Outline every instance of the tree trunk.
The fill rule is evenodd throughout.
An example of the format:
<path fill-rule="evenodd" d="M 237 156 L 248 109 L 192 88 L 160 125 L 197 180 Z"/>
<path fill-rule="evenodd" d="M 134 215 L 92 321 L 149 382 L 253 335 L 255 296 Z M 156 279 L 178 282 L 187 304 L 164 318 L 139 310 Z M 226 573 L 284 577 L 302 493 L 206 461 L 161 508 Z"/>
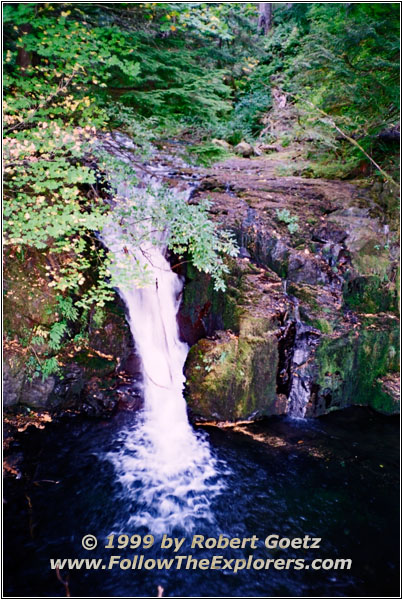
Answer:
<path fill-rule="evenodd" d="M 17 63 L 20 68 L 23 75 L 27 73 L 27 69 L 32 63 L 33 53 L 28 51 L 23 47 L 19 47 L 17 57 Z M 25 24 L 20 27 L 20 32 L 23 38 L 25 33 L 29 33 L 31 30 L 31 24 Z"/>
<path fill-rule="evenodd" d="M 263 32 L 264 35 L 267 35 L 271 28 L 272 24 L 272 3 L 264 2 L 259 4 L 259 10 L 258 29 L 258 33 Z"/>

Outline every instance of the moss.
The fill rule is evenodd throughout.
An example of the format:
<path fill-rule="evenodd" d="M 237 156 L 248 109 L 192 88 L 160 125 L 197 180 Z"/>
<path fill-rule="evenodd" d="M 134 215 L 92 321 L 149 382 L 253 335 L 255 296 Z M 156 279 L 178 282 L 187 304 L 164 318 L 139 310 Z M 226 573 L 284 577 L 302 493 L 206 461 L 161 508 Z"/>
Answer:
<path fill-rule="evenodd" d="M 320 331 L 325 334 L 331 334 L 333 331 L 333 327 L 332 323 L 327 320 L 323 318 L 319 318 L 317 319 L 313 319 L 310 324 L 314 327 Z"/>
<path fill-rule="evenodd" d="M 373 319 L 366 319 L 359 333 L 355 331 L 336 338 L 322 338 L 316 354 L 316 363 L 317 367 L 316 381 L 320 388 L 319 396 L 327 397 L 327 408 L 347 406 L 353 404 L 368 405 L 381 412 L 389 414 L 397 411 L 396 402 L 382 388 L 382 384 L 377 380 L 389 373 L 397 371 L 399 367 L 399 327 L 397 319 L 389 318 L 382 319 L 374 317 Z"/>
<path fill-rule="evenodd" d="M 89 337 L 88 335 L 89 348 L 113 356 L 114 360 L 118 358 L 123 358 L 131 344 L 131 336 L 128 324 L 125 317 L 125 313 L 122 302 L 116 296 L 116 301 L 107 303 L 105 307 L 102 325 L 97 324 L 92 318 L 89 324 Z"/>
<path fill-rule="evenodd" d="M 21 403 L 28 405 L 43 406 L 50 402 L 53 406 L 69 405 L 72 395 L 77 403 L 81 402 L 80 392 L 75 392 L 78 383 L 81 390 L 84 381 L 98 375 L 103 376 L 109 374 L 115 369 L 117 360 L 125 355 L 131 342 L 131 337 L 122 306 L 118 299 L 103 308 L 102 324 L 96 311 L 91 311 L 82 320 L 68 323 L 68 338 L 63 339 L 63 343 L 55 358 L 55 351 L 48 345 L 49 335 L 41 335 L 48 333 L 51 326 L 61 318 L 59 300 L 60 292 L 49 286 L 48 267 L 61 268 L 66 257 L 62 255 L 55 256 L 34 250 L 29 250 L 20 261 L 10 252 L 6 264 L 5 281 L 6 295 L 4 305 L 4 321 L 7 340 L 7 389 L 4 403 L 10 405 Z M 50 373 L 45 369 L 52 360 L 58 368 L 57 377 L 46 377 Z M 40 366 L 46 378 L 32 376 L 39 371 Z M 80 334 L 79 338 L 73 339 L 76 334 Z"/>
<path fill-rule="evenodd" d="M 270 414 L 276 399 L 276 377 L 278 358 L 278 344 L 275 330 L 278 325 L 278 304 L 270 305 L 273 295 L 262 294 L 259 285 L 264 288 L 266 280 L 272 282 L 276 276 L 249 266 L 249 263 L 232 261 L 231 270 L 226 279 L 227 287 L 226 293 L 216 292 L 210 287 L 211 283 L 205 275 L 199 274 L 190 282 L 191 290 L 185 288 L 185 301 L 188 314 L 202 306 L 210 306 L 210 317 L 215 324 L 220 323 L 214 339 L 201 339 L 190 350 L 186 366 L 188 402 L 193 411 L 200 416 L 222 420 L 234 420 L 247 418 L 254 414 Z"/>
<path fill-rule="evenodd" d="M 369 274 L 378 275 L 379 277 L 383 277 L 387 276 L 390 270 L 390 262 L 389 251 L 385 248 L 381 248 L 376 238 L 371 238 L 359 250 L 353 254 L 353 264 L 358 273 L 363 274 Z"/>
<path fill-rule="evenodd" d="M 288 274 L 288 252 L 287 255 L 283 260 L 271 261 L 272 262 L 267 261 L 270 268 L 272 268 L 282 279 L 286 279 Z"/>
<path fill-rule="evenodd" d="M 215 314 L 220 314 L 222 319 L 222 325 L 224 329 L 228 329 L 237 332 L 239 329 L 239 324 L 240 316 L 242 311 L 238 303 L 238 299 L 232 296 L 230 290 L 226 294 L 222 293 L 214 294 L 213 292 L 211 296 L 212 300 L 212 309 Z"/>
<path fill-rule="evenodd" d="M 363 227 L 356 235 L 358 242 L 362 246 L 357 250 L 352 249 L 352 269 L 347 275 L 346 282 L 343 289 L 344 302 L 351 308 L 368 313 L 391 311 L 397 313 L 399 308 L 398 295 L 395 281 L 398 279 L 397 267 L 393 266 L 389 251 L 389 246 L 385 242 L 386 238 L 378 238 L 375 233 Z"/>
<path fill-rule="evenodd" d="M 313 288 L 311 289 L 308 285 L 290 283 L 288 287 L 288 293 L 296 297 L 297 299 L 306 304 L 314 311 L 320 311 L 319 305 L 317 301 L 317 291 Z"/>
<path fill-rule="evenodd" d="M 208 335 L 215 329 L 224 329 L 239 333 L 240 321 L 243 310 L 243 298 L 245 291 L 244 276 L 250 269 L 246 266 L 242 271 L 236 261 L 230 261 L 230 273 L 226 275 L 225 280 L 226 288 L 225 292 L 216 291 L 211 276 L 198 272 L 190 263 L 187 268 L 187 283 L 184 290 L 183 303 L 181 310 L 182 315 L 189 317 L 192 323 L 196 323 L 204 307 L 208 307 L 209 317 L 211 324 Z"/>
<path fill-rule="evenodd" d="M 276 337 L 268 332 L 259 336 L 256 332 L 261 331 L 262 322 L 247 324 L 244 320 L 243 331 L 239 337 L 225 332 L 220 332 L 218 340 L 200 340 L 190 351 L 187 363 L 188 387 L 188 402 L 194 412 L 207 418 L 217 418 L 221 420 L 235 420 L 248 418 L 254 414 L 270 414 L 270 407 L 276 398 L 276 376 L 278 357 Z"/>
<path fill-rule="evenodd" d="M 88 353 L 84 351 L 75 354 L 74 362 L 83 367 L 87 370 L 94 371 L 97 375 L 101 376 L 106 375 L 115 370 L 116 364 L 114 360 L 102 357 L 97 354 Z"/>
<path fill-rule="evenodd" d="M 389 412 L 390 407 L 388 402 L 384 403 L 387 395 L 381 390 L 381 384 L 375 380 L 391 372 L 399 371 L 399 326 L 397 320 L 391 319 L 387 322 L 380 323 L 375 319 L 366 321 L 360 334 L 356 360 L 356 378 L 357 384 L 356 403 L 369 405 L 383 412 Z"/>
<path fill-rule="evenodd" d="M 11 337 L 17 336 L 21 339 L 31 335 L 34 325 L 40 325 L 49 326 L 57 320 L 56 309 L 57 303 L 56 298 L 57 292 L 48 286 L 48 282 L 45 276 L 46 259 L 44 255 L 36 251 L 32 251 L 29 256 L 25 256 L 24 262 L 17 259 L 9 257 L 6 264 L 4 283 L 4 303 L 3 314 L 5 331 Z"/>
<path fill-rule="evenodd" d="M 350 281 L 346 282 L 343 288 L 343 299 L 348 306 L 354 309 L 373 314 L 380 312 L 388 312 L 386 311 L 398 312 L 398 296 L 396 288 L 388 279 L 383 280 L 377 275 L 371 276 L 363 276 L 357 277 Z"/>

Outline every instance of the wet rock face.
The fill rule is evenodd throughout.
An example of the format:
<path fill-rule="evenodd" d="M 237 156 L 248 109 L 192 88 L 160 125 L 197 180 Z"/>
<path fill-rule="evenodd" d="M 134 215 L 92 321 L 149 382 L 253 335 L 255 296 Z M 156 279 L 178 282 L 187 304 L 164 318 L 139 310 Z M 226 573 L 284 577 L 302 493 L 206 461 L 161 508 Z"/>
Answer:
<path fill-rule="evenodd" d="M 71 351 L 72 356 L 66 358 L 61 375 L 45 378 L 37 377 L 31 380 L 24 357 L 17 345 L 6 348 L 3 372 L 4 390 L 4 407 L 9 408 L 28 407 L 35 410 L 45 410 L 55 413 L 61 413 L 67 410 L 82 412 L 94 416 L 106 415 L 114 411 L 123 396 L 115 382 L 121 380 L 121 366 L 133 352 L 133 345 L 123 306 L 118 298 L 116 303 L 107 306 L 103 324 L 98 327 L 90 327 L 88 345 L 79 350 Z M 136 377 L 133 373 L 130 379 L 134 382 Z"/>
<path fill-rule="evenodd" d="M 288 412 L 291 417 L 301 418 L 305 417 L 307 407 L 310 401 L 312 390 L 314 383 L 310 366 L 310 362 L 314 359 L 315 350 L 319 342 L 320 332 L 312 327 L 304 324 L 298 319 L 295 328 L 295 335 L 292 355 L 290 367 L 290 376 L 289 407 Z"/>
<path fill-rule="evenodd" d="M 336 337 L 322 337 L 311 370 L 311 374 L 317 385 L 311 397 L 306 415 L 313 416 L 323 414 L 332 409 L 345 407 L 353 404 L 370 406 L 376 410 L 385 414 L 393 414 L 399 412 L 399 400 L 394 392 L 384 385 L 384 381 L 389 379 L 395 381 L 398 376 L 399 364 L 399 324 L 397 318 L 384 316 L 366 317 L 359 328 Z"/>
<path fill-rule="evenodd" d="M 281 281 L 276 274 L 254 267 L 246 258 L 231 262 L 231 271 L 227 279 L 229 293 L 220 295 L 211 288 L 207 277 L 191 273 L 194 278 L 185 287 L 183 301 L 180 313 L 192 322 L 191 314 L 197 326 L 202 312 L 206 338 L 199 339 L 190 350 L 185 370 L 187 378 L 186 395 L 191 412 L 199 418 L 232 421 L 252 418 L 263 415 L 282 414 L 286 409 L 286 399 L 277 395 L 277 376 L 279 360 L 279 338 L 285 317 L 290 308 L 290 303 L 283 291 Z M 220 329 L 214 332 L 214 323 L 226 324 L 226 330 Z"/>

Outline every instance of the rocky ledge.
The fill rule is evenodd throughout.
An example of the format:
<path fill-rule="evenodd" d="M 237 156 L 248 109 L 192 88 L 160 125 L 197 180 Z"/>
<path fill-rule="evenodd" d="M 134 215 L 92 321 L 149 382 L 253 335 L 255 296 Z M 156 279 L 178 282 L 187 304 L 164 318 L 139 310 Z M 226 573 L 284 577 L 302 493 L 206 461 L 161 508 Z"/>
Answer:
<path fill-rule="evenodd" d="M 212 202 L 211 211 L 215 219 L 234 232 L 240 245 L 240 258 L 232 264 L 225 294 L 215 292 L 205 277 L 189 269 L 180 316 L 183 337 L 192 345 L 186 368 L 189 406 L 197 418 L 234 421 L 265 415 L 288 413 L 298 416 L 316 416 L 351 405 L 367 405 L 388 415 L 399 411 L 396 376 L 399 366 L 399 280 L 397 236 L 382 219 L 380 206 L 372 190 L 350 182 L 306 179 L 301 177 L 281 177 L 277 175 L 280 158 L 277 154 L 253 159 L 235 158 L 201 171 L 200 184 L 193 197 L 192 202 L 208 197 Z"/>
<path fill-rule="evenodd" d="M 186 367 L 188 405 L 196 420 L 236 421 L 275 414 L 316 416 L 351 405 L 366 405 L 389 415 L 398 411 L 399 303 L 398 235 L 384 219 L 382 209 L 383 193 L 351 182 L 278 176 L 284 155 L 280 152 L 253 158 L 232 158 L 209 169 L 187 168 L 183 161 L 159 153 L 155 159 L 167 184 L 194 187 L 191 203 L 207 197 L 212 201 L 211 214 L 222 226 L 233 231 L 240 246 L 239 258 L 230 262 L 226 293 L 216 292 L 209 277 L 183 265 L 179 268 L 186 281 L 181 309 L 178 318 L 182 336 L 191 347 Z M 90 314 L 85 344 L 76 341 L 66 348 L 61 375 L 31 380 L 23 341 L 34 324 L 49 327 L 58 317 L 56 293 L 47 285 L 46 268 L 52 257 L 33 252 L 29 257 L 8 257 L 5 284 L 4 322 L 7 335 L 4 357 L 4 399 L 10 426 L 26 427 L 30 422 L 42 427 L 43 419 L 36 416 L 79 412 L 94 416 L 109 415 L 120 406 L 131 410 L 141 406 L 141 382 L 140 367 L 120 299 L 106 306 L 101 324 Z"/>

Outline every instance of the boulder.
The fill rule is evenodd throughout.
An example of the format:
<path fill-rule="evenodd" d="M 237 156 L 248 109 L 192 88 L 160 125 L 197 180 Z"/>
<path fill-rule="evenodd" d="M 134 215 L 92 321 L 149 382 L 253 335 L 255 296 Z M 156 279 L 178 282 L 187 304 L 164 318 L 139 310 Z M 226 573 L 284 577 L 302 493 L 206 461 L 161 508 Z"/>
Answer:
<path fill-rule="evenodd" d="M 56 381 L 55 377 L 50 376 L 45 379 L 38 377 L 30 381 L 26 381 L 22 389 L 19 401 L 22 404 L 31 408 L 38 409 L 46 408 L 49 396 L 50 396 L 55 386 Z"/>
<path fill-rule="evenodd" d="M 13 354 L 4 352 L 3 371 L 3 406 L 6 408 L 13 406 L 19 403 L 24 382 L 25 376 L 23 365 L 23 361 L 19 360 L 20 356 Z"/>
<path fill-rule="evenodd" d="M 242 141 L 237 145 L 235 146 L 234 151 L 238 154 L 245 158 L 250 158 L 250 157 L 255 155 L 255 151 L 254 147 L 250 144 L 244 141 Z"/>
<path fill-rule="evenodd" d="M 260 415 L 275 414 L 279 411 L 276 406 L 276 376 L 278 361 L 278 342 L 270 320 L 258 322 L 250 321 L 246 316 L 238 336 L 229 332 L 219 331 L 214 340 L 202 339 L 190 351 L 187 363 L 187 394 L 189 406 L 197 416 L 222 421 L 233 421 L 251 418 Z"/>
<path fill-rule="evenodd" d="M 285 411 L 284 400 L 277 395 L 277 375 L 279 359 L 279 345 L 278 341 L 280 322 L 291 306 L 283 291 L 281 280 L 276 274 L 266 269 L 258 269 L 243 258 L 231 261 L 231 270 L 227 277 L 227 292 L 214 292 L 213 286 L 209 288 L 207 276 L 193 272 L 193 279 L 185 286 L 183 303 L 180 313 L 188 315 L 188 324 L 201 318 L 204 323 L 204 336 L 211 335 L 209 339 L 200 339 L 191 347 L 186 364 L 187 385 L 186 395 L 190 409 L 198 418 L 233 421 L 252 418 L 261 415 L 279 414 Z M 216 324 L 221 324 L 221 329 L 216 328 Z"/>

